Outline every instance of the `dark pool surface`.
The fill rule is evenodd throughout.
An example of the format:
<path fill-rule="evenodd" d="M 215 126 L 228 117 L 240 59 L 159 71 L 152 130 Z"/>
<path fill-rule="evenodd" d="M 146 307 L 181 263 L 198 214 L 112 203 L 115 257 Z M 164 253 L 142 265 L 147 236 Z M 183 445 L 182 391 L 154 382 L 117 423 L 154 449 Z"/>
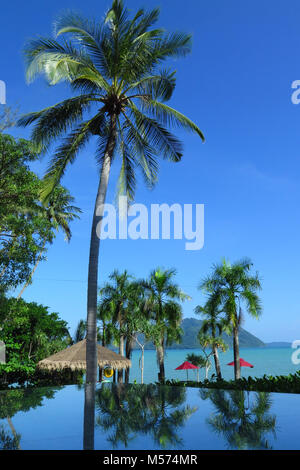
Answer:
<path fill-rule="evenodd" d="M 114 449 L 177 449 L 202 450 L 251 449 L 300 450 L 298 430 L 300 419 L 300 395 L 231 391 L 199 390 L 194 388 L 162 387 L 154 385 L 115 385 L 108 383 L 96 386 L 95 402 L 94 449 Z M 0 392 L 0 449 L 46 450 L 83 449 L 84 435 L 83 429 L 85 394 L 84 389 L 75 386 L 12 390 Z"/>

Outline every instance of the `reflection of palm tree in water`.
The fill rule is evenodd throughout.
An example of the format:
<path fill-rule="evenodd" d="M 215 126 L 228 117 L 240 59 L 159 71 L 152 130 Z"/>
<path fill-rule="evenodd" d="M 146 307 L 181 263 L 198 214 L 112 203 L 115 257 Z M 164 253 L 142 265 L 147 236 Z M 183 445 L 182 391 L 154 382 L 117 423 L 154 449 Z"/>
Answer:
<path fill-rule="evenodd" d="M 96 425 L 102 428 L 106 431 L 112 431 L 112 432 L 107 439 L 115 449 L 120 441 L 127 447 L 129 443 L 133 438 L 132 433 L 137 430 L 137 425 L 136 420 L 140 419 L 137 410 L 136 402 L 138 397 L 133 395 L 127 387 L 122 384 L 114 384 L 106 386 L 103 383 L 101 389 L 96 392 L 96 407 L 97 411 L 96 420 Z"/>
<path fill-rule="evenodd" d="M 184 444 L 182 438 L 179 437 L 178 430 L 184 425 L 187 420 L 197 409 L 189 406 L 182 406 L 186 399 L 186 390 L 173 387 L 165 387 L 161 386 L 157 388 L 157 399 L 150 403 L 150 408 L 152 417 L 152 421 L 150 424 L 150 428 L 152 432 L 154 442 L 161 448 L 174 447 L 182 447 Z"/>
<path fill-rule="evenodd" d="M 13 437 L 8 433 L 5 430 L 4 426 L 0 426 L 0 450 L 20 450 L 20 443 L 21 435 L 16 433 L 14 429 L 13 436 Z M 8 422 L 11 428 L 11 422 L 10 418 L 7 418 Z"/>
<path fill-rule="evenodd" d="M 217 411 L 206 421 L 216 433 L 224 436 L 230 448 L 235 449 L 271 449 L 266 435 L 272 433 L 275 438 L 276 416 L 269 414 L 271 406 L 270 393 L 258 392 L 254 394 L 254 400 L 250 405 L 249 392 L 237 391 L 207 390 L 200 390 L 201 399 L 210 399 Z"/>
<path fill-rule="evenodd" d="M 96 406 L 98 411 L 98 415 L 96 419 L 96 425 L 107 431 L 111 430 L 112 434 L 109 436 L 108 440 L 115 449 L 120 443 L 127 447 L 132 440 L 138 435 L 152 435 L 153 440 L 157 446 L 161 448 L 172 447 L 177 447 L 182 445 L 182 440 L 178 435 L 178 431 L 189 417 L 196 410 L 184 405 L 187 392 L 183 389 L 152 385 L 134 385 L 124 386 L 111 384 L 111 386 L 104 386 L 97 392 L 96 401 Z"/>

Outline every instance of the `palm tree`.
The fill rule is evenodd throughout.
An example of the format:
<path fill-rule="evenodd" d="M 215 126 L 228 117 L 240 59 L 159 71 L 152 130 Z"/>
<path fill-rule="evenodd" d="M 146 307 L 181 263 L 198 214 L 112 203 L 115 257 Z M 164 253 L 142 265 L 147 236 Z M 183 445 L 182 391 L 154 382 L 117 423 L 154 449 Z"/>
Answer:
<path fill-rule="evenodd" d="M 134 281 L 132 284 L 132 289 L 129 296 L 126 317 L 126 322 L 123 327 L 124 337 L 126 340 L 126 358 L 131 359 L 133 347 L 135 342 L 140 347 L 141 351 L 141 357 L 139 361 L 139 366 L 141 370 L 141 383 L 143 383 L 144 365 L 144 349 L 146 344 L 150 341 L 154 342 L 160 338 L 160 332 L 156 325 L 151 322 L 151 311 L 148 303 L 145 289 L 143 285 L 142 281 Z M 125 383 L 129 383 L 129 376 L 130 370 L 129 368 L 125 370 Z"/>
<path fill-rule="evenodd" d="M 214 293 L 210 295 L 207 301 L 203 307 L 199 305 L 194 310 L 196 314 L 200 314 L 205 318 L 203 319 L 199 334 L 202 335 L 207 336 L 207 343 L 212 349 L 215 364 L 215 368 L 217 376 L 220 380 L 222 378 L 219 358 L 218 352 L 218 348 L 221 348 L 224 352 L 227 348 L 227 346 L 221 337 L 223 331 L 228 332 L 229 329 L 226 322 L 224 318 L 219 318 L 222 311 L 220 307 L 221 300 L 218 292 L 214 292 Z"/>
<path fill-rule="evenodd" d="M 189 353 L 191 354 L 187 354 L 186 359 L 189 362 L 194 365 L 198 367 L 197 372 L 197 382 L 199 382 L 199 368 L 206 368 L 207 366 L 207 358 L 201 355 L 197 355 L 193 353 Z"/>
<path fill-rule="evenodd" d="M 99 333 L 98 332 L 99 338 L 103 347 L 109 346 L 113 339 L 113 331 L 111 322 L 112 318 L 112 313 L 110 308 L 107 304 L 106 299 L 101 298 L 98 304 L 98 319 L 101 325 L 98 327 Z"/>
<path fill-rule="evenodd" d="M 112 323 L 112 310 L 111 305 L 107 305 L 107 300 L 102 298 L 101 298 L 98 304 L 98 314 L 97 318 L 101 325 L 98 328 L 98 341 L 100 341 L 103 347 L 109 346 L 114 339 L 114 335 L 115 329 Z M 99 382 L 101 382 L 103 377 L 103 370 L 100 366 L 99 371 Z M 115 378 L 115 370 L 114 372 L 114 380 Z M 101 296 L 101 289 L 100 294 Z"/>
<path fill-rule="evenodd" d="M 165 382 L 165 369 L 164 365 L 165 343 L 169 345 L 173 342 L 180 342 L 182 331 L 180 327 L 182 316 L 182 310 L 181 306 L 177 301 L 181 302 L 189 298 L 173 281 L 176 271 L 175 269 L 165 270 L 158 268 L 150 273 L 149 280 L 141 281 L 148 295 L 147 308 L 150 313 L 150 317 L 155 324 L 160 334 L 158 338 L 156 338 L 155 343 L 159 368 L 158 381 Z"/>
<path fill-rule="evenodd" d="M 257 272 L 252 276 L 251 271 L 252 263 L 248 258 L 232 264 L 224 260 L 220 265 L 214 266 L 213 274 L 201 282 L 200 288 L 212 293 L 218 291 L 222 302 L 222 309 L 225 313 L 228 323 L 231 325 L 233 334 L 234 366 L 235 380 L 241 378 L 240 367 L 239 342 L 239 329 L 243 318 L 242 303 L 247 311 L 253 318 L 258 318 L 262 310 L 260 300 L 256 292 L 259 289 L 261 289 L 261 284 Z"/>
<path fill-rule="evenodd" d="M 82 212 L 78 207 L 72 205 L 75 199 L 65 187 L 57 186 L 50 196 L 47 205 L 41 208 L 41 213 L 49 222 L 50 226 L 57 230 L 61 229 L 65 235 L 65 239 L 69 242 L 72 236 L 71 231 L 68 223 L 72 221 L 76 218 L 80 218 L 78 214 Z M 42 247 L 35 264 L 31 272 L 27 281 L 16 298 L 20 299 L 25 290 L 31 282 L 34 274 L 45 250 L 45 246 L 48 240 L 49 239 L 45 238 Z"/>
<path fill-rule="evenodd" d="M 72 339 L 72 343 L 75 344 L 85 339 L 86 335 L 86 320 L 85 322 L 82 318 L 78 323 L 73 337 Z"/>
<path fill-rule="evenodd" d="M 117 325 L 117 329 L 114 333 L 119 345 L 119 354 L 124 356 L 124 342 L 125 338 L 124 329 L 126 325 L 126 321 L 129 310 L 130 297 L 135 294 L 135 288 L 131 277 L 126 270 L 122 273 L 116 270 L 109 276 L 111 283 L 106 283 L 100 291 L 102 298 L 101 304 L 103 309 L 107 312 L 109 312 L 111 317 L 111 322 L 113 325 Z M 118 370 L 118 381 L 123 382 L 123 370 Z"/>
<path fill-rule="evenodd" d="M 146 293 L 144 287 L 140 281 L 134 281 L 132 283 L 128 299 L 128 302 L 126 314 L 126 321 L 123 326 L 123 332 L 126 343 L 125 350 L 127 359 L 131 359 L 133 349 L 135 342 L 141 349 L 142 355 L 140 363 L 142 382 L 143 384 L 144 354 L 144 347 L 147 342 L 154 339 L 155 333 L 155 326 L 150 324 L 150 313 L 147 307 Z M 125 383 L 129 382 L 130 369 L 128 367 L 125 371 Z M 144 344 L 143 339 L 139 338 L 139 335 L 144 336 Z"/>
<path fill-rule="evenodd" d="M 97 375 L 96 340 L 99 240 L 96 229 L 101 227 L 111 165 L 116 154 L 121 157 L 121 168 L 119 182 L 119 191 L 133 199 L 136 185 L 135 169 L 140 168 L 148 184 L 152 186 L 157 179 L 158 165 L 157 156 L 176 162 L 182 159 L 182 144 L 166 127 L 177 126 L 194 132 L 204 141 L 203 133 L 191 120 L 165 103 L 171 98 L 175 87 L 175 73 L 167 69 L 159 70 L 159 66 L 164 60 L 184 56 L 191 51 L 191 36 L 180 32 L 170 33 L 152 26 L 159 18 L 159 9 L 147 12 L 140 8 L 131 20 L 122 0 L 113 0 L 112 6 L 105 16 L 103 24 L 88 20 L 76 14 L 69 13 L 59 18 L 55 24 L 56 39 L 38 38 L 28 43 L 25 52 L 27 64 L 27 81 L 32 82 L 37 75 L 44 74 L 51 85 L 67 80 L 78 95 L 38 112 L 28 114 L 19 120 L 19 124 L 25 126 L 36 122 L 31 138 L 43 152 L 60 136 L 71 130 L 56 151 L 45 177 L 44 198 L 48 196 L 64 174 L 68 165 L 73 162 L 80 151 L 93 136 L 97 137 L 97 159 L 101 167 L 101 173 L 95 204 L 91 236 L 88 281 L 87 331 L 87 381 L 96 381 Z M 94 111 L 86 120 L 84 114 L 88 111 Z M 59 40 L 62 36 L 68 38 L 64 41 Z"/>

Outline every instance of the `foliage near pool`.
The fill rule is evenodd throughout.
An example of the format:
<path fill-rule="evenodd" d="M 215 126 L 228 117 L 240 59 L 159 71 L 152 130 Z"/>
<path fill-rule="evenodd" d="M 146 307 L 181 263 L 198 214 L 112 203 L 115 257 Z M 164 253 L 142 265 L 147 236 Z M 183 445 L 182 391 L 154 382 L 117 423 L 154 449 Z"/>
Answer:
<path fill-rule="evenodd" d="M 84 371 L 73 371 L 69 369 L 59 370 L 50 372 L 36 368 L 35 363 L 21 365 L 17 363 L 11 363 L 9 364 L 0 364 L 0 389 L 4 390 L 9 388 L 30 387 L 56 386 L 74 384 L 81 384 L 83 380 Z"/>
<path fill-rule="evenodd" d="M 190 387 L 207 388 L 229 390 L 238 390 L 259 391 L 266 392 L 289 393 L 293 393 L 297 394 L 300 393 L 300 370 L 294 374 L 275 376 L 269 376 L 265 375 L 260 378 L 255 378 L 251 377 L 228 381 L 220 379 L 214 381 L 206 380 L 198 382 L 194 381 L 187 381 L 170 380 L 166 381 L 166 385 Z"/>

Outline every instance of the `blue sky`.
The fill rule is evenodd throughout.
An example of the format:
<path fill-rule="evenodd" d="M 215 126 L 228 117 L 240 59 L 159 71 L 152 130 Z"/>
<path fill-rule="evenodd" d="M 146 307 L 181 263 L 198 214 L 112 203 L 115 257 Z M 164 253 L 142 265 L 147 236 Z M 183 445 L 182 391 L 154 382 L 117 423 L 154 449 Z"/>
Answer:
<path fill-rule="evenodd" d="M 178 0 L 127 0 L 126 5 L 134 11 L 139 7 L 161 7 L 159 26 L 171 31 L 182 30 L 193 34 L 193 51 L 188 57 L 169 63 L 177 72 L 177 85 L 171 104 L 195 121 L 205 134 L 206 141 L 203 145 L 196 136 L 182 132 L 178 134 L 184 143 L 184 158 L 179 164 L 161 163 L 159 181 L 155 189 L 149 192 L 140 178 L 135 201 L 149 205 L 153 203 L 205 204 L 205 245 L 201 251 L 185 251 L 183 241 L 151 240 L 109 240 L 102 243 L 100 258 L 100 284 L 114 268 L 127 269 L 138 277 L 145 277 L 155 266 L 174 267 L 178 270 L 177 281 L 193 299 L 183 305 L 184 317 L 193 316 L 193 308 L 204 300 L 197 288 L 198 283 L 222 257 L 234 261 L 246 256 L 251 258 L 262 279 L 263 315 L 259 321 L 246 317 L 244 327 L 264 341 L 291 341 L 300 337 L 299 279 L 299 233 L 300 105 L 291 104 L 292 82 L 300 78 L 300 63 L 298 57 L 300 38 L 299 22 L 300 6 L 298 0 L 253 0 L 249 2 L 214 0 L 207 2 L 193 0 L 184 3 Z M 73 331 L 78 321 L 86 316 L 86 286 L 89 243 L 92 213 L 99 175 L 93 156 L 94 146 L 92 142 L 69 169 L 63 182 L 76 198 L 76 203 L 84 212 L 80 220 L 72 224 L 73 238 L 68 246 L 61 233 L 47 252 L 48 260 L 39 266 L 33 284 L 27 290 L 23 298 L 48 305 L 51 311 L 56 311 L 67 321 Z M 64 99 L 70 93 L 64 85 L 50 87 L 41 79 L 28 86 L 25 82 L 22 49 L 26 40 L 37 35 L 51 35 L 53 19 L 64 9 L 74 9 L 89 17 L 102 18 L 111 2 L 107 1 L 52 0 L 43 4 L 37 0 L 26 2 L 13 0 L 1 6 L 1 51 L 0 78 L 7 84 L 7 104 L 14 106 L 18 104 L 22 113 L 37 110 Z M 108 202 L 113 201 L 118 168 L 117 163 L 112 170 Z M 33 169 L 42 175 L 48 160 L 46 156 L 41 163 L 36 163 Z M 10 132 L 15 136 L 30 137 L 30 130 L 14 129 Z"/>

